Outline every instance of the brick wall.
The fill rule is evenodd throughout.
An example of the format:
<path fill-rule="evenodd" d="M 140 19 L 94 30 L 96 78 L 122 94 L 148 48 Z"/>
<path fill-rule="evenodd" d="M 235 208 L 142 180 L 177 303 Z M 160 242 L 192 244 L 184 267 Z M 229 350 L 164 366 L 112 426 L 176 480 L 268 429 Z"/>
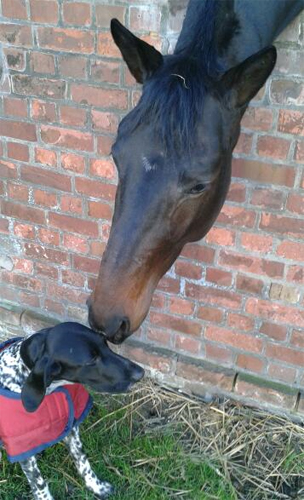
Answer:
<path fill-rule="evenodd" d="M 0 50 L 3 63 L 0 105 L 0 244 L 0 296 L 2 302 L 11 303 L 61 319 L 86 320 L 85 301 L 92 289 L 109 232 L 115 194 L 116 172 L 108 153 L 119 121 L 138 99 L 140 92 L 122 61 L 109 33 L 109 20 L 116 16 L 135 32 L 164 52 L 172 50 L 183 18 L 186 0 L 103 0 L 74 2 L 67 0 L 1 0 Z M 185 355 L 189 361 L 206 359 L 222 367 L 299 387 L 304 387 L 304 141 L 304 17 L 299 17 L 276 42 L 279 52 L 278 63 L 271 79 L 252 103 L 243 120 L 242 133 L 236 150 L 233 168 L 234 176 L 227 201 L 215 225 L 204 241 L 186 246 L 179 259 L 161 282 L 154 297 L 149 317 L 134 338 L 152 346 L 155 352 L 166 352 L 166 357 L 149 354 L 140 347 L 132 350 L 132 355 L 172 377 L 200 380 L 197 369 L 176 360 Z M 221 378 L 214 377 L 215 383 L 221 386 Z M 250 390 L 243 382 L 242 391 Z"/>

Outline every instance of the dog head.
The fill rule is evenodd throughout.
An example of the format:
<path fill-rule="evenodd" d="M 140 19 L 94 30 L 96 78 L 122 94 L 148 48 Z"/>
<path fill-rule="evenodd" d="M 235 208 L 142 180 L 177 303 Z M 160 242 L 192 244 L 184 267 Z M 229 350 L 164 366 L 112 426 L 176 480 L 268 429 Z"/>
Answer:
<path fill-rule="evenodd" d="M 67 322 L 37 332 L 23 341 L 20 352 L 21 357 L 26 366 L 31 370 L 23 386 L 21 396 L 23 405 L 27 411 L 32 412 L 36 410 L 43 400 L 47 389 L 53 382 L 62 380 L 87 385 L 98 392 L 113 393 L 125 392 L 143 377 L 144 371 L 140 366 L 123 357 L 112 352 L 107 345 L 105 338 L 86 327 L 77 323 Z"/>

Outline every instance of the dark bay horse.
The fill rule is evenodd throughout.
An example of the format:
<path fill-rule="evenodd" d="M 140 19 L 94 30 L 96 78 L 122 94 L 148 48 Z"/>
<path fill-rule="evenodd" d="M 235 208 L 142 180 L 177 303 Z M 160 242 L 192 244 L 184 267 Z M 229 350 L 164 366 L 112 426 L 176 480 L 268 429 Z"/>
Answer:
<path fill-rule="evenodd" d="M 143 85 L 143 93 L 139 103 L 121 122 L 112 152 L 119 176 L 119 181 L 111 232 L 101 265 L 96 287 L 89 301 L 89 320 L 91 327 L 97 331 L 104 331 L 110 341 L 120 343 L 139 327 L 148 312 L 153 293 L 160 279 L 176 259 L 186 243 L 201 239 L 212 226 L 225 200 L 230 182 L 232 153 L 239 136 L 241 119 L 249 102 L 263 85 L 273 69 L 276 61 L 276 49 L 270 44 L 304 7 L 304 0 L 190 0 L 183 27 L 173 55 L 164 56 L 151 46 L 135 36 L 115 19 L 111 24 L 112 35 L 134 77 Z"/>

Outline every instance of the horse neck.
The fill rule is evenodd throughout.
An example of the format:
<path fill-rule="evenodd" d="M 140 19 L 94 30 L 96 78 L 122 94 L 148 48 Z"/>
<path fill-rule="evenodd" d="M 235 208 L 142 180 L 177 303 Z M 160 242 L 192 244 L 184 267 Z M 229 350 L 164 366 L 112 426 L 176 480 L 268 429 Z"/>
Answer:
<path fill-rule="evenodd" d="M 227 69 L 239 63 L 256 52 L 272 44 L 276 38 L 285 28 L 301 11 L 304 7 L 304 0 L 190 0 L 181 33 L 176 46 L 175 53 L 187 53 L 193 57 L 205 59 L 210 56 L 210 47 L 214 46 L 215 52 L 219 53 L 219 59 L 222 66 Z"/>

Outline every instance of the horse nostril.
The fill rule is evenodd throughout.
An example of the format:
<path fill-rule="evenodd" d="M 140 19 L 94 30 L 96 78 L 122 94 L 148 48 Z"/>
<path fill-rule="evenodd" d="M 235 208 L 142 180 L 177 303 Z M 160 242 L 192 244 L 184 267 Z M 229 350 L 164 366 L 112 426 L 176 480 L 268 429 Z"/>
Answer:
<path fill-rule="evenodd" d="M 128 318 L 126 317 L 122 319 L 120 327 L 118 331 L 119 331 L 124 335 L 125 335 L 129 332 L 130 328 L 130 322 Z"/>

